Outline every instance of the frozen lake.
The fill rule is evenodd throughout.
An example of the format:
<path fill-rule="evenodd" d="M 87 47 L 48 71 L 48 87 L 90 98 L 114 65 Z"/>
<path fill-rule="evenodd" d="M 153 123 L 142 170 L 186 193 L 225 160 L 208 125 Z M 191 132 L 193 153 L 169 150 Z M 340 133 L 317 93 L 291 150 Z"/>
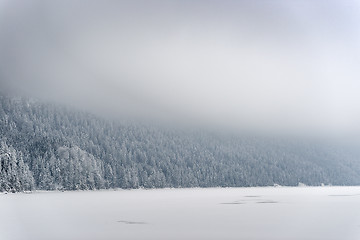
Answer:
<path fill-rule="evenodd" d="M 282 187 L 267 187 L 265 188 L 225 188 L 203 189 L 170 189 L 148 190 L 117 190 L 77 192 L 40 192 L 28 194 L 21 193 L 15 194 L 0 194 L 0 240 L 90 240 L 125 239 L 220 239 L 267 239 L 289 239 L 360 240 L 360 187 L 298 187 L 294 188 Z"/>

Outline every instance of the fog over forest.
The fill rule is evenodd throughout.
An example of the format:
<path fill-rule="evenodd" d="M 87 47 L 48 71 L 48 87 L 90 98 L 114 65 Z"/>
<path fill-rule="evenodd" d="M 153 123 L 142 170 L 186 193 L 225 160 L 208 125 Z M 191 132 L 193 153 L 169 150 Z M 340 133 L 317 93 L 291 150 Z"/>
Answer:
<path fill-rule="evenodd" d="M 360 235 L 360 56 L 360 0 L 62 0 L 0 0 L 0 240 L 77 239 L 97 240 L 102 239 L 229 239 L 295 239 L 358 240 Z"/>
<path fill-rule="evenodd" d="M 184 123 L 238 129 L 254 129 L 262 131 L 333 134 L 353 134 L 359 132 L 360 108 L 359 56 L 360 52 L 360 5 L 358 1 L 288 1 L 284 0 L 264 1 L 70 1 L 17 1 L 1 0 L 0 8 L 0 90 L 5 92 L 29 96 L 76 107 L 107 117 L 119 119 L 137 119 L 166 123 Z"/>

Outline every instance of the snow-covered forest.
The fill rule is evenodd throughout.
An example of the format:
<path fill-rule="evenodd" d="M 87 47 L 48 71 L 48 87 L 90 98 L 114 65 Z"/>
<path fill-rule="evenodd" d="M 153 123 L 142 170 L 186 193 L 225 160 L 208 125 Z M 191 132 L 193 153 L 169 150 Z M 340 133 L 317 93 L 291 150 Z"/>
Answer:
<path fill-rule="evenodd" d="M 336 185 L 360 185 L 360 154 L 340 146 L 336 146 L 319 142 L 313 143 L 291 139 L 241 136 L 227 136 L 205 131 L 185 131 L 177 129 L 163 128 L 142 124 L 118 123 L 106 120 L 91 114 L 26 98 L 17 98 L 1 95 L 0 103 L 0 191 L 19 191 L 39 189 L 44 190 L 77 190 L 113 188 L 140 188 L 189 187 L 270 186 L 275 184 L 293 186 L 303 183 L 309 185 L 331 184 Z"/>

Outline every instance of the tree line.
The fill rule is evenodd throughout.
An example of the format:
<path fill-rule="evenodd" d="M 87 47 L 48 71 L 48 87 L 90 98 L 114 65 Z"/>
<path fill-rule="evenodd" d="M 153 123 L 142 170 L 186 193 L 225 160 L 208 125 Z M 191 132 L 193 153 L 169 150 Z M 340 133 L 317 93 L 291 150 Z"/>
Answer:
<path fill-rule="evenodd" d="M 0 95 L 0 191 L 21 191 L 38 189 L 45 190 L 85 190 L 111 188 L 140 188 L 189 187 L 234 187 L 284 185 L 295 186 L 301 183 L 309 185 L 331 184 L 336 185 L 360 185 L 360 161 L 358 152 L 329 144 L 268 137 L 227 136 L 208 131 L 195 131 L 156 127 L 144 124 L 109 121 L 95 115 L 26 98 L 19 98 Z"/>

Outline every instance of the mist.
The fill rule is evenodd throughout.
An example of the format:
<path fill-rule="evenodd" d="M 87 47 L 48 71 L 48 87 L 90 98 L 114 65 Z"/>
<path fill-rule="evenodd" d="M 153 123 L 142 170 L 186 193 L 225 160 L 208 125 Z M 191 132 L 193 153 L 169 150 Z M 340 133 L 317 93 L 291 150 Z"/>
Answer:
<path fill-rule="evenodd" d="M 347 134 L 359 131 L 360 109 L 360 71 L 360 5 L 358 1 L 199 1 L 5 1 L 0 1 L 0 89 L 5 92 L 15 93 L 75 106 L 105 116 L 118 119 L 146 119 L 162 123 L 187 123 L 235 129 L 256 129 L 260 131 L 273 131 Z"/>

